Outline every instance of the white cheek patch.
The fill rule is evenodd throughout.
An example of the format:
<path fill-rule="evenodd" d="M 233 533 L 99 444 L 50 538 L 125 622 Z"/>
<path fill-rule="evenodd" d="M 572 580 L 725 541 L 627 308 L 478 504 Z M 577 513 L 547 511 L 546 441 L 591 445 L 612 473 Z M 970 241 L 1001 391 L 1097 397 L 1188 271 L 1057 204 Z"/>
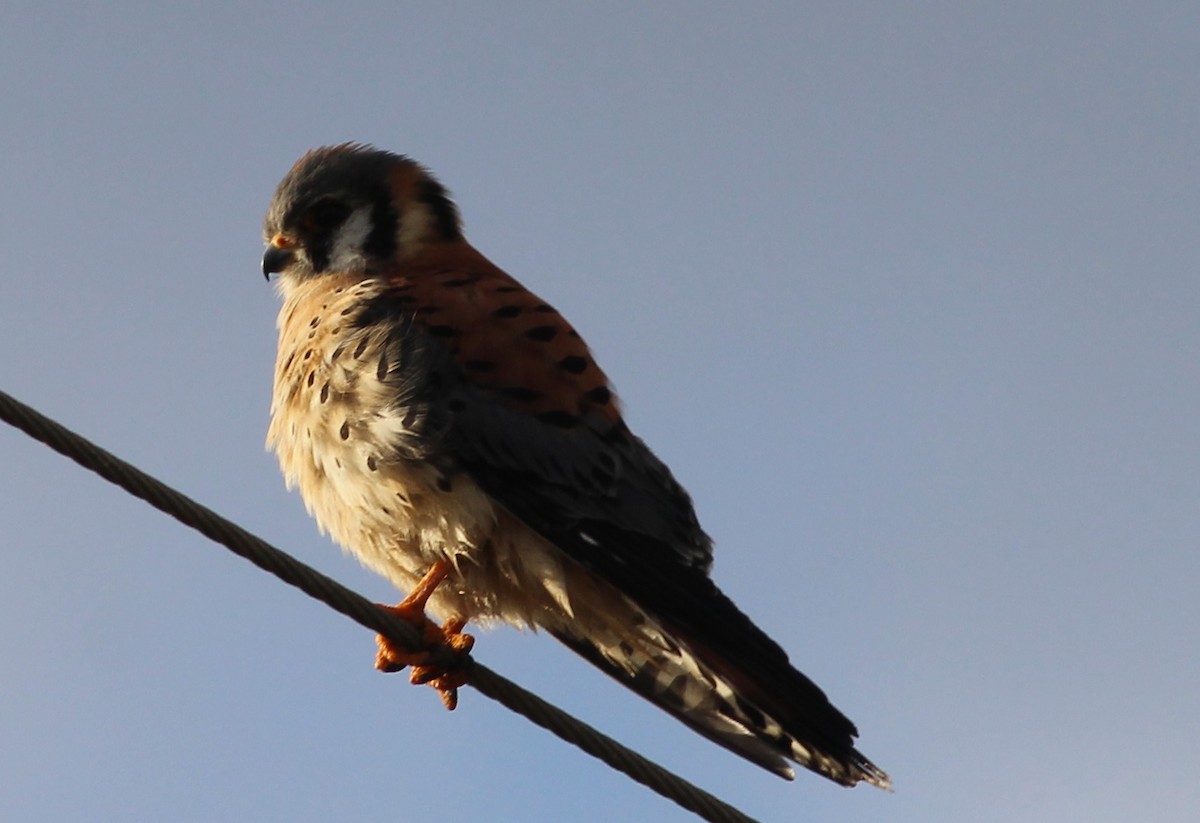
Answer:
<path fill-rule="evenodd" d="M 364 206 L 357 209 L 344 221 L 335 234 L 330 251 L 328 270 L 338 272 L 362 272 L 367 268 L 368 262 L 362 250 L 373 228 L 372 211 L 371 206 Z"/>

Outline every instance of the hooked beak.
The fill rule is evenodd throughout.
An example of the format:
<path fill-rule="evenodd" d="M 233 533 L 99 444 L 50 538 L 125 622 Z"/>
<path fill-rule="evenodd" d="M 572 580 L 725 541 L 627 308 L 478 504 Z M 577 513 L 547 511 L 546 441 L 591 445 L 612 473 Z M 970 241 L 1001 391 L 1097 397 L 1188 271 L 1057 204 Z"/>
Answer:
<path fill-rule="evenodd" d="M 262 269 L 265 279 L 269 280 L 271 274 L 281 272 L 289 266 L 295 257 L 292 241 L 282 235 L 276 235 L 271 240 L 263 256 L 262 263 Z"/>

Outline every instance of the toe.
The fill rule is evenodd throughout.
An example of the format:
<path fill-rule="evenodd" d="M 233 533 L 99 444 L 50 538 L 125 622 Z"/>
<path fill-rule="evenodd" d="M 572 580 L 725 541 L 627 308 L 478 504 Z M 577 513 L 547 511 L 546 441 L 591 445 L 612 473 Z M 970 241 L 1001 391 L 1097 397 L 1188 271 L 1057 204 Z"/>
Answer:
<path fill-rule="evenodd" d="M 377 652 L 375 666 L 380 671 L 391 673 L 397 672 L 408 666 L 418 666 L 427 662 L 430 656 L 429 651 L 419 651 L 413 652 L 398 647 L 383 635 L 376 635 Z"/>

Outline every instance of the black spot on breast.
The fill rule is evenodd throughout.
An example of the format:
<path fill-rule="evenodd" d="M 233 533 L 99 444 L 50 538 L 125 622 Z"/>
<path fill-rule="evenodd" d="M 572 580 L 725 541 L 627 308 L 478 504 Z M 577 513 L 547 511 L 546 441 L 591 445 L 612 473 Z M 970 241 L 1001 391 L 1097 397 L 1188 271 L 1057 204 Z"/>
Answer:
<path fill-rule="evenodd" d="M 314 316 L 310 322 L 310 327 L 315 328 L 319 325 L 320 321 L 320 316 Z"/>
<path fill-rule="evenodd" d="M 552 340 L 557 336 L 558 330 L 555 326 L 537 326 L 528 330 L 524 333 L 526 337 L 539 342 L 548 342 Z"/>
<path fill-rule="evenodd" d="M 404 430 L 412 430 L 416 423 L 418 418 L 418 412 L 416 408 L 410 406 L 405 412 L 401 420 L 401 425 Z"/>
<path fill-rule="evenodd" d="M 352 305 L 345 308 L 340 312 L 340 316 L 346 316 L 354 312 L 357 307 Z"/>
<path fill-rule="evenodd" d="M 327 380 L 323 385 L 320 394 L 320 402 L 323 403 L 327 402 L 330 392 L 330 384 Z"/>
<path fill-rule="evenodd" d="M 514 305 L 506 305 L 497 309 L 492 312 L 492 316 L 498 318 L 512 318 L 521 314 L 523 310 L 520 306 Z"/>
<path fill-rule="evenodd" d="M 569 428 L 579 424 L 579 417 L 568 412 L 558 410 L 538 414 L 536 419 L 548 424 L 564 428 Z"/>
<path fill-rule="evenodd" d="M 386 350 L 380 357 L 377 369 L 377 376 L 378 380 L 383 381 L 387 378 L 390 367 L 389 359 Z"/>
<path fill-rule="evenodd" d="M 378 464 L 376 459 L 373 455 L 368 457 L 366 463 L 369 470 L 373 472 L 378 470 Z"/>
<path fill-rule="evenodd" d="M 348 421 L 344 421 L 339 431 L 339 435 L 342 440 L 348 440 L 350 435 L 350 427 Z"/>
<path fill-rule="evenodd" d="M 352 356 L 356 359 L 362 356 L 369 343 L 369 339 L 367 335 L 364 335 L 356 347 Z"/>
<path fill-rule="evenodd" d="M 575 355 L 571 355 L 564 358 L 557 363 L 559 367 L 568 372 L 577 375 L 582 373 L 587 369 L 588 361 L 585 357 Z"/>
<path fill-rule="evenodd" d="M 311 371 L 308 375 L 306 383 L 307 383 L 307 386 L 312 387 L 315 381 L 315 371 Z"/>

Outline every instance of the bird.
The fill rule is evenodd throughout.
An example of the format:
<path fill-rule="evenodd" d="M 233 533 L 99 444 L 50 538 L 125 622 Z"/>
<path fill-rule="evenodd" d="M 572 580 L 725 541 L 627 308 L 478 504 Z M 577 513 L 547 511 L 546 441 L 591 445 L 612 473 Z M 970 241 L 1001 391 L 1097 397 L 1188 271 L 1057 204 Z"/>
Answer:
<path fill-rule="evenodd" d="M 393 609 L 421 631 L 422 648 L 406 650 L 379 636 L 376 667 L 389 672 L 412 665 L 412 681 L 432 684 L 452 709 L 470 672 L 432 664 L 433 649 L 467 652 L 475 642 L 463 627 L 508 624 L 546 632 L 616 680 L 719 745 L 784 778 L 794 778 L 793 762 L 846 787 L 863 782 L 890 790 L 891 778 L 854 747 L 857 728 L 711 580 L 712 541 L 700 526 L 690 497 L 665 464 L 626 425 L 617 395 L 586 343 L 565 317 L 470 245 L 451 194 L 425 167 L 404 155 L 352 142 L 309 150 L 282 177 L 265 215 L 262 272 L 282 296 L 267 446 L 275 451 L 288 487 L 297 489 L 320 530 L 409 595 Z"/>

